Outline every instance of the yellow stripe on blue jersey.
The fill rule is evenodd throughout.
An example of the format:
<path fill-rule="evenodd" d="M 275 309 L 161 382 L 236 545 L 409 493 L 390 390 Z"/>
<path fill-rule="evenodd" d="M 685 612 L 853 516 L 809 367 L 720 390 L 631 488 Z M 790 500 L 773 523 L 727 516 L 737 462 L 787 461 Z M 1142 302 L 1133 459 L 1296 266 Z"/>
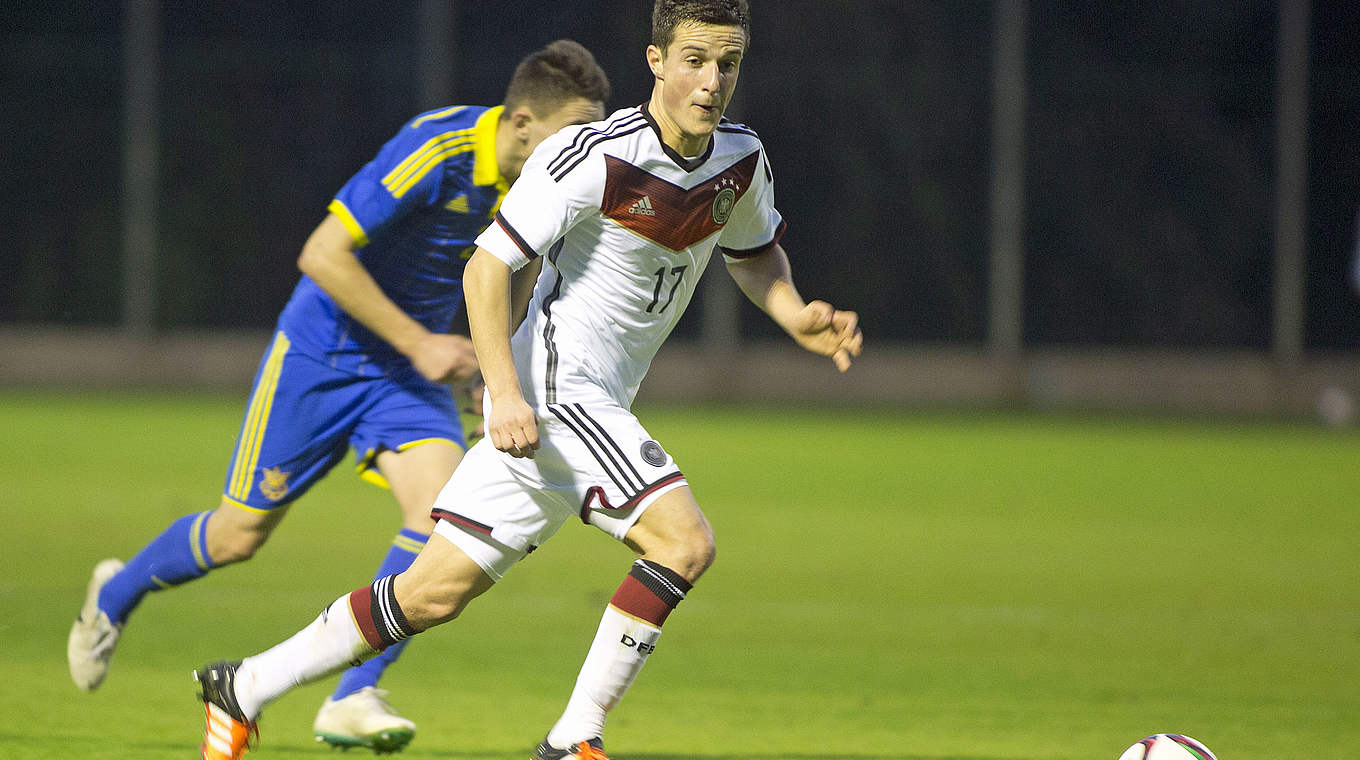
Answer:
<path fill-rule="evenodd" d="M 381 181 L 384 186 L 390 186 L 409 171 L 412 165 L 420 160 L 430 151 L 451 137 L 470 133 L 471 128 L 438 134 L 429 139 L 418 148 L 410 153 L 401 161 L 397 163 Z"/>
<path fill-rule="evenodd" d="M 414 120 L 407 127 L 414 130 L 427 121 L 449 117 L 467 108 L 467 106 L 454 106 L 446 109 L 429 113 Z"/>
<path fill-rule="evenodd" d="M 342 222 L 355 242 L 357 247 L 361 248 L 368 245 L 369 241 L 366 232 L 348 208 L 338 199 L 333 199 L 328 206 L 328 210 Z"/>
<path fill-rule="evenodd" d="M 432 151 L 437 151 L 440 146 L 453 139 L 470 136 L 471 128 L 442 133 L 430 138 L 391 169 L 387 175 L 382 178 L 381 183 L 389 188 L 394 184 L 400 182 L 403 177 L 407 175 L 413 166 L 423 160 Z"/>
<path fill-rule="evenodd" d="M 400 198 L 430 171 L 451 156 L 473 150 L 474 146 L 473 130 L 469 129 L 443 134 L 430 139 L 383 179 L 382 183 L 395 198 Z"/>
<path fill-rule="evenodd" d="M 260 448 L 268 422 L 274 396 L 281 374 L 284 357 L 291 343 L 281 330 L 276 337 L 251 400 L 235 458 L 235 465 L 228 494 L 232 498 L 243 501 L 248 498 L 252 484 L 252 475 L 258 462 Z"/>
<path fill-rule="evenodd" d="M 437 153 L 426 158 L 423 163 L 417 166 L 413 174 L 398 186 L 392 189 L 393 197 L 400 198 L 413 187 L 432 170 L 440 166 L 446 160 L 454 156 L 473 150 L 474 146 L 470 137 L 459 142 L 445 146 Z"/>

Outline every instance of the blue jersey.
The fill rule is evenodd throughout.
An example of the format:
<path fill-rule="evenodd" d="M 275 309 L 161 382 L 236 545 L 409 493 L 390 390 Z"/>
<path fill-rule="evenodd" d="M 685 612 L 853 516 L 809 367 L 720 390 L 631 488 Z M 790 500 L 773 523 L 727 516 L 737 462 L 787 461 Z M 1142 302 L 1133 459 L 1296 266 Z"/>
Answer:
<path fill-rule="evenodd" d="M 344 223 L 356 242 L 358 258 L 389 299 L 430 331 L 446 332 L 462 302 L 461 276 L 477 236 L 493 218 L 509 186 L 500 173 L 495 154 L 495 134 L 502 107 L 455 106 L 422 114 L 405 125 L 339 192 L 327 208 Z M 379 376 L 410 367 L 405 357 L 342 310 L 313 280 L 303 275 L 281 315 L 277 326 L 292 342 L 293 348 L 331 367 L 363 376 Z"/>

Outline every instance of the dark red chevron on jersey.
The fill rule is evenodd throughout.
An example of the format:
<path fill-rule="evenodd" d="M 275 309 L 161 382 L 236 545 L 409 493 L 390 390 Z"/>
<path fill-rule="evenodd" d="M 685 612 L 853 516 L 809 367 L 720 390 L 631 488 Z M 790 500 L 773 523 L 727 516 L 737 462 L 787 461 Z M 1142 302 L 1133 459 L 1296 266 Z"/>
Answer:
<path fill-rule="evenodd" d="M 676 251 L 685 249 L 717 232 L 727 221 L 735 204 L 749 188 L 759 160 L 759 151 L 755 151 L 712 178 L 688 190 L 666 181 L 614 156 L 605 155 L 607 177 L 601 203 L 601 215 L 656 243 Z"/>

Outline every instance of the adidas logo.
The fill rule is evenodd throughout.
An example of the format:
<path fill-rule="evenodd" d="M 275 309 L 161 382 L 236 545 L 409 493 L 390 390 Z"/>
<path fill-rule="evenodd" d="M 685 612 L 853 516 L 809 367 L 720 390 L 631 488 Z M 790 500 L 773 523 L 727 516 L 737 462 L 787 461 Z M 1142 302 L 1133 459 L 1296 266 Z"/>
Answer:
<path fill-rule="evenodd" d="M 649 196 L 645 195 L 634 203 L 627 211 L 631 214 L 636 214 L 648 216 L 656 216 Z"/>

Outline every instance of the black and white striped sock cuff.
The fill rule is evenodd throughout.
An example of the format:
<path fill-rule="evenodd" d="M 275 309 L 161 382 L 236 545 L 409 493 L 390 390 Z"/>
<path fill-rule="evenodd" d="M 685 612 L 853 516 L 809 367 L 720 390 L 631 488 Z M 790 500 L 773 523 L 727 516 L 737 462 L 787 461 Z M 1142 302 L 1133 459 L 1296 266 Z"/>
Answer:
<path fill-rule="evenodd" d="M 671 608 L 677 606 L 692 588 L 692 584 L 673 571 L 657 563 L 640 558 L 631 567 L 629 575 L 643 585 Z"/>
<path fill-rule="evenodd" d="M 388 646 L 414 635 L 416 631 L 411 627 L 396 600 L 394 585 L 395 576 L 391 575 L 375 581 L 372 586 L 373 619 Z"/>

